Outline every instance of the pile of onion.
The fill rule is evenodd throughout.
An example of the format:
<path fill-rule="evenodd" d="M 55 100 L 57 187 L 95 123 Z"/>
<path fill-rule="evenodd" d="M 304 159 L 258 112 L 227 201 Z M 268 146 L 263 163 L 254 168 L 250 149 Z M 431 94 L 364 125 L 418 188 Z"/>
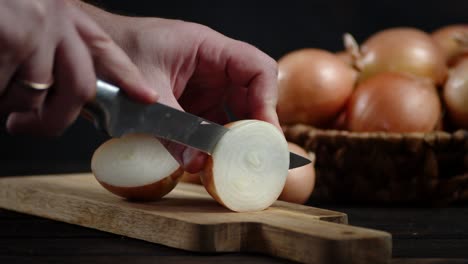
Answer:
<path fill-rule="evenodd" d="M 280 122 L 283 124 L 306 123 L 314 126 L 321 127 L 328 125 L 340 112 L 344 107 L 348 99 L 352 92 L 357 75 L 355 70 L 336 55 L 325 50 L 308 48 L 291 52 L 283 56 L 278 62 L 279 73 L 278 78 L 278 82 L 279 88 L 277 110 Z"/>

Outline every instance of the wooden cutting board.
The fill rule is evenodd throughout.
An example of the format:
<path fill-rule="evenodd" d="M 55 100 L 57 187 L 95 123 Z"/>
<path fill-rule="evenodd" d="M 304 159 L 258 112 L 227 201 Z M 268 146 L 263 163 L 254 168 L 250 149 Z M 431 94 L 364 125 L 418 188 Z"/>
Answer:
<path fill-rule="evenodd" d="M 385 232 L 347 225 L 347 215 L 342 213 L 278 201 L 266 211 L 250 213 L 240 213 L 229 211 L 215 202 L 201 186 L 181 183 L 170 194 L 160 201 L 147 203 L 134 203 L 120 198 L 110 193 L 101 187 L 91 174 L 65 174 L 0 178 L 0 207 L 7 209 L 113 233 L 186 250 L 204 252 L 255 252 L 305 263 L 373 263 L 389 263 L 391 258 L 391 235 Z"/>

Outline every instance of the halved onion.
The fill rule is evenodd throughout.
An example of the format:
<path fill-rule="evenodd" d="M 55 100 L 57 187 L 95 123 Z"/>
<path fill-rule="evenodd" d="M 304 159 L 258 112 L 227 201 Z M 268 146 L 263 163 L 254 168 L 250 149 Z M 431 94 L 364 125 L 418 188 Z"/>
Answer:
<path fill-rule="evenodd" d="M 183 173 L 183 170 L 178 163 L 158 140 L 154 137 L 150 135 L 138 134 L 134 134 L 119 138 L 114 138 L 107 141 L 103 144 L 94 152 L 91 163 L 92 172 L 99 183 L 109 191 L 119 196 L 133 200 L 158 200 L 169 192 L 175 187 Z"/>
<path fill-rule="evenodd" d="M 283 190 L 288 173 L 289 161 L 289 153 L 286 139 L 279 129 L 269 123 L 256 120 L 241 120 L 226 125 L 231 130 L 224 135 L 218 143 L 214 151 L 208 160 L 202 176 L 203 185 L 213 198 L 228 209 L 239 212 L 260 211 L 265 209 L 275 202 Z"/>

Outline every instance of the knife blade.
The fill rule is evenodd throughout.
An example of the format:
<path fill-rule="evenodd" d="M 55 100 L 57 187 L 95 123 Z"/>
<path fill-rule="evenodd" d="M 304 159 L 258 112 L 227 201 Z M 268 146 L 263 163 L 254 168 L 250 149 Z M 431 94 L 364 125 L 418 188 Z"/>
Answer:
<path fill-rule="evenodd" d="M 155 103 L 150 105 L 142 104 L 132 100 L 122 93 L 118 87 L 98 79 L 96 86 L 96 95 L 93 101 L 85 105 L 83 110 L 83 114 L 90 119 L 94 121 L 95 126 L 112 137 L 119 137 L 128 133 L 149 133 L 158 137 L 197 149 L 208 154 L 212 153 L 217 143 L 221 137 L 230 130 L 223 126 L 186 112 L 184 112 L 160 103 Z M 306 165 L 311 161 L 290 151 L 290 169 Z"/>

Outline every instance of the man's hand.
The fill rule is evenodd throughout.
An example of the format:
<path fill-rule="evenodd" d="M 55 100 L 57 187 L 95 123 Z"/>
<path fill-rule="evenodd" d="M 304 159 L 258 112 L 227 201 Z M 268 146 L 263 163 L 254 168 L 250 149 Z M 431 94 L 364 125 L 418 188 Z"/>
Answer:
<path fill-rule="evenodd" d="M 138 69 L 127 56 L 98 25 L 83 12 L 66 1 L 60 0 L 17 0 L 13 1 L 1 1 L 0 6 L 0 115 L 8 116 L 7 128 L 10 132 L 34 134 L 58 135 L 78 117 L 82 105 L 94 97 L 96 84 L 96 75 L 119 85 L 136 100 L 150 103 L 158 99 L 155 91 L 150 89 Z M 28 87 L 28 82 L 38 87 L 47 87 L 52 85 L 50 89 L 36 90 Z"/>
<path fill-rule="evenodd" d="M 180 21 L 155 18 L 137 18 L 118 16 L 100 11 L 88 6 L 86 9 L 127 53 L 143 74 L 147 81 L 160 95 L 160 102 L 205 118 L 218 123 L 224 124 L 229 121 L 225 110 L 226 106 L 238 119 L 245 119 L 249 118 L 263 120 L 273 124 L 280 128 L 276 112 L 277 90 L 277 64 L 274 60 L 256 48 L 246 43 L 231 39 L 207 27 L 198 24 Z M 168 148 L 189 172 L 196 172 L 202 168 L 204 155 L 195 155 L 192 150 L 175 144 L 167 144 Z"/>

